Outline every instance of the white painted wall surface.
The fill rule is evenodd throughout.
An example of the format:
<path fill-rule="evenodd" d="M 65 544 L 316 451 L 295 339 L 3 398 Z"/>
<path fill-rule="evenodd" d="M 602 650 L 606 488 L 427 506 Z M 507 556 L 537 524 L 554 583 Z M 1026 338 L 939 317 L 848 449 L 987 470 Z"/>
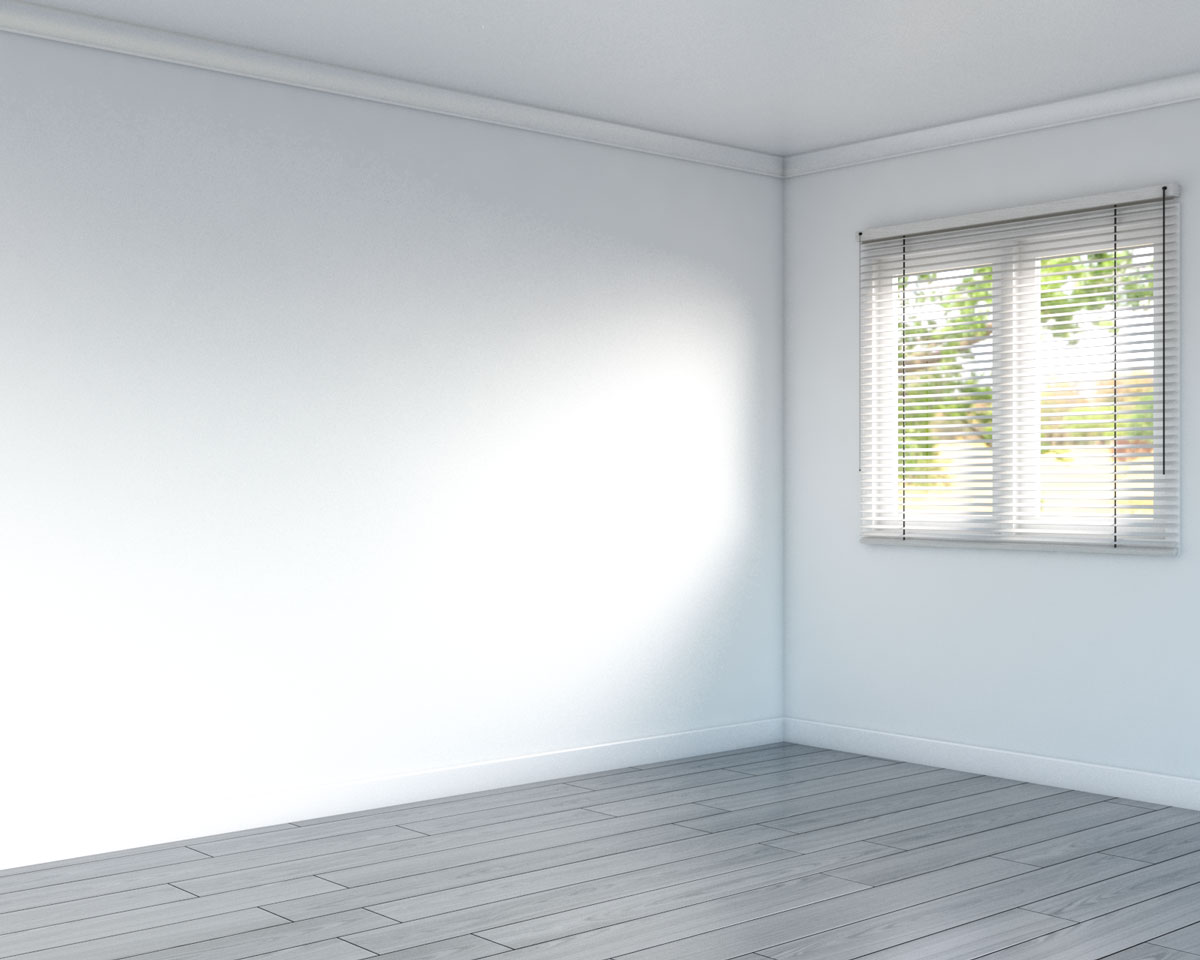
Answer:
<path fill-rule="evenodd" d="M 1193 468 L 1200 442 L 1200 339 L 1190 329 L 1200 289 L 1200 261 L 1194 237 L 1200 192 L 1200 104 L 1190 103 L 794 179 L 787 184 L 786 439 L 785 713 L 816 724 L 790 724 L 790 733 L 922 754 L 921 739 L 1104 766 L 1096 783 L 1139 783 L 1119 770 L 1165 774 L 1194 781 L 1173 795 L 1200 801 L 1200 695 L 1200 528 L 1194 511 L 1185 510 L 1179 558 L 874 546 L 858 543 L 857 415 L 858 373 L 857 231 L 863 228 L 1169 182 L 1182 184 L 1183 387 L 1183 501 L 1196 504 L 1200 478 Z M 931 745 L 922 755 L 998 770 L 995 753 L 942 751 Z M 1086 783 L 1086 770 L 1033 766 L 1042 778 L 1065 775 Z M 912 742 L 859 734 L 863 731 L 915 738 Z M 1174 790 L 1167 781 L 1155 781 L 1153 790 Z"/>
<path fill-rule="evenodd" d="M 445 780 L 421 772 L 631 741 L 640 743 L 512 769 L 545 775 L 768 739 L 780 729 L 781 183 L 759 177 L 22 38 L 0 37 L 0 635 L 3 639 L 0 867 L 172 839 L 520 779 L 496 766 Z"/>

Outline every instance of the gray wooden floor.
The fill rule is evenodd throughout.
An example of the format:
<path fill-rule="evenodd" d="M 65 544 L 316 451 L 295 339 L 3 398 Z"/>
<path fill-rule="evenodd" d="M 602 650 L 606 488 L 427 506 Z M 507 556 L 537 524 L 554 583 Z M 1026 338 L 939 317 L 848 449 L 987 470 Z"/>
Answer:
<path fill-rule="evenodd" d="M 1193 960 L 1200 955 L 1200 813 L 795 745 L 778 745 L 390 808 L 0 872 L 0 956 L 46 960 L 224 960 L 267 956 L 272 960 L 351 960 L 374 957 L 457 960 L 503 955 L 518 960 L 747 960 L 764 957 L 779 960 L 966 960 L 985 956 L 1002 960 Z"/>

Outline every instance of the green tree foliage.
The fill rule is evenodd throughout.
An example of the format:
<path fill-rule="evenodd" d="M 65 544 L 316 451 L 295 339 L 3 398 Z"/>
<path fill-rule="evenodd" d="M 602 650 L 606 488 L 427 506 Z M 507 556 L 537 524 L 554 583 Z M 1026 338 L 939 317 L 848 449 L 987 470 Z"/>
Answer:
<path fill-rule="evenodd" d="M 997 280 L 992 264 L 902 276 L 896 282 L 900 301 L 901 465 L 908 484 L 936 484 L 942 480 L 935 453 L 939 442 L 963 440 L 991 447 L 994 416 L 993 351 L 993 317 Z M 1070 347 L 1078 346 L 1088 326 L 1112 332 L 1114 292 L 1121 313 L 1152 308 L 1155 280 L 1151 259 L 1128 250 L 1100 250 L 1040 260 L 1040 327 Z M 1071 392 L 1069 385 L 1053 385 L 1042 399 L 1041 450 L 1068 457 L 1073 446 L 1115 444 L 1122 457 L 1136 455 L 1152 443 L 1155 390 L 1153 377 L 1135 376 L 1107 382 L 1120 400 L 1121 416 L 1114 438 L 1112 401 Z"/>
<path fill-rule="evenodd" d="M 898 286 L 903 305 L 900 367 L 901 389 L 901 467 L 912 483 L 929 484 L 940 479 L 934 458 L 936 443 L 964 433 L 990 446 L 992 438 L 992 390 L 989 348 L 974 349 L 991 337 L 994 296 L 993 267 L 988 263 L 967 269 L 917 274 L 900 278 Z"/>

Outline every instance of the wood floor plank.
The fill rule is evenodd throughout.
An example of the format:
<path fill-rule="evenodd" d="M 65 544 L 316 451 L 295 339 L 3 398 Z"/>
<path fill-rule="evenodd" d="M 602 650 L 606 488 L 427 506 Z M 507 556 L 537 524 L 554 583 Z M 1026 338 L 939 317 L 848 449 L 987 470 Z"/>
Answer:
<path fill-rule="evenodd" d="M 745 763 L 731 766 L 731 768 L 743 773 L 757 776 L 791 771 L 804 768 L 812 764 L 812 759 L 807 756 L 792 756 L 782 758 L 762 760 L 752 763 Z M 850 759 L 881 759 L 832 751 L 813 755 L 825 757 L 819 762 L 824 763 L 834 758 L 843 760 Z M 829 752 L 835 756 L 830 757 Z M 883 761 L 890 763 L 895 761 Z"/>
<path fill-rule="evenodd" d="M 1089 829 L 1007 852 L 1004 857 L 1040 866 L 1048 865 L 1094 852 L 1110 851 L 1117 846 L 1157 836 L 1181 827 L 1200 822 L 1200 812 L 1171 808 L 1164 808 L 1146 814 Z"/>
<path fill-rule="evenodd" d="M 506 948 L 476 936 L 463 936 L 431 944 L 411 948 L 383 955 L 380 960 L 476 960 L 508 952 Z"/>
<path fill-rule="evenodd" d="M 788 759 L 819 751 L 825 748 L 789 744 L 792 750 L 782 751 L 777 746 L 742 752 L 737 755 L 728 755 L 673 762 L 675 763 L 719 765 L 726 768 L 742 770 L 748 764 Z"/>
<path fill-rule="evenodd" d="M 1027 941 L 1070 925 L 1070 921 L 1049 917 L 1018 908 L 954 927 L 869 954 L 870 960 L 976 960 L 1000 949 Z"/>
<path fill-rule="evenodd" d="M 673 871 L 676 864 L 697 863 L 696 869 L 700 869 L 699 859 L 717 853 L 756 846 L 763 840 L 771 838 L 761 833 L 769 828 L 749 827 L 719 834 L 704 834 L 686 839 L 638 848 L 436 892 L 399 899 L 373 905 L 373 909 L 398 920 L 413 921 L 502 901 L 511 902 L 527 895 L 537 895 L 540 903 L 552 902 L 547 892 L 588 883 L 590 889 L 608 890 L 621 883 L 623 877 L 638 871 L 667 867 Z M 768 854 L 755 854 L 755 862 L 783 858 Z"/>
<path fill-rule="evenodd" d="M 714 901 L 685 907 L 532 946 L 515 949 L 509 954 L 515 960 L 601 960 L 774 914 L 802 905 L 828 901 L 862 889 L 860 885 L 819 874 L 765 888 L 753 890 Z"/>
<path fill-rule="evenodd" d="M 1111 875 L 1129 869 L 1130 862 L 1100 854 L 1086 862 L 1076 861 L 1039 871 L 1034 871 L 900 909 L 887 915 L 860 921 L 759 951 L 779 960 L 847 960 L 886 949 L 1017 908 L 1030 899 L 1075 888 L 1096 876 Z"/>
<path fill-rule="evenodd" d="M 290 823 L 277 824 L 196 837 L 183 841 L 189 847 L 196 844 L 248 837 L 296 828 L 297 824 Z"/>
<path fill-rule="evenodd" d="M 534 834 L 548 830 L 596 822 L 593 812 L 581 809 L 505 822 L 434 837 L 382 841 L 388 828 L 380 828 L 383 833 L 353 833 L 214 858 L 208 857 L 162 867 L 149 868 L 119 875 L 81 880 L 0 895 L 0 912 L 102 895 L 139 886 L 191 882 L 199 878 L 223 875 L 217 890 L 233 889 L 238 883 L 247 886 L 435 852 L 478 843 Z"/>
<path fill-rule="evenodd" d="M 591 790 L 602 790 L 717 769 L 723 769 L 748 775 L 736 766 L 737 758 L 732 763 L 723 759 L 684 761 L 671 764 L 646 767 L 632 767 L 610 772 L 585 776 L 569 781 L 572 785 Z"/>
<path fill-rule="evenodd" d="M 639 765 L 592 773 L 570 778 L 564 781 L 573 785 L 590 789 L 603 789 L 623 785 L 622 777 L 645 779 L 656 779 L 716 769 L 736 770 L 742 764 L 772 760 L 776 760 L 816 752 L 821 748 L 792 745 L 796 749 L 789 751 L 782 750 L 779 746 L 752 749 L 731 754 L 719 754 L 679 759 L 652 764 Z"/>
<path fill-rule="evenodd" d="M 1113 855 L 1155 863 L 1190 853 L 1200 851 L 1200 823 L 1156 835 L 1139 841 L 1114 847 L 1107 851 Z"/>
<path fill-rule="evenodd" d="M 1051 788 L 1028 784 L 981 792 L 950 800 L 936 802 L 820 829 L 810 830 L 774 842 L 788 849 L 804 852 L 860 840 L 876 839 L 880 844 L 902 849 L 903 844 L 885 840 L 884 836 L 893 836 L 901 829 L 942 823 L 984 811 L 1021 804 L 1028 800 L 1041 798 L 1059 792 Z"/>
<path fill-rule="evenodd" d="M 747 765 L 768 762 L 776 762 L 824 752 L 818 748 L 805 747 L 783 752 L 776 748 L 747 751 L 738 754 L 685 760 L 632 768 L 601 774 L 594 774 L 571 780 L 571 784 L 595 790 L 621 786 L 642 781 L 715 769 L 727 769 L 753 776 L 754 771 L 746 769 Z"/>
<path fill-rule="evenodd" d="M 687 805 L 563 828 L 448 849 L 394 861 L 378 863 L 322 873 L 343 886 L 355 886 L 476 862 L 581 842 L 602 839 L 655 827 L 670 826 L 676 840 L 699 832 L 677 825 L 680 820 L 693 816 L 697 806 Z"/>
<path fill-rule="evenodd" d="M 766 818 L 765 822 L 799 836 L 809 835 L 818 830 L 860 822 L 882 816 L 889 816 L 935 804 L 975 796 L 989 794 L 1009 783 L 985 777 L 972 777 L 917 789 L 893 792 L 871 798 L 842 803 L 829 803 L 834 797 L 814 798 L 808 810 L 780 819 Z M 705 826 L 712 826 L 716 818 L 710 817 L 698 822 Z M 851 794 L 839 799 L 851 799 Z M 698 821 L 689 821 L 689 825 L 695 825 Z"/>
<path fill-rule="evenodd" d="M 551 812 L 571 806 L 597 809 L 606 804 L 660 794 L 674 793 L 692 788 L 752 779 L 746 775 L 721 768 L 716 768 L 670 777 L 643 781 L 605 789 L 586 790 L 582 794 L 525 804 L 530 813 Z M 413 817 L 411 822 L 427 822 L 431 819 L 441 819 L 458 813 L 441 813 L 436 817 Z"/>
<path fill-rule="evenodd" d="M 785 758 L 763 761 L 750 765 L 749 770 L 742 765 L 729 767 L 747 775 L 758 775 L 782 772 L 795 772 L 808 767 L 820 766 L 833 762 L 854 759 L 870 759 L 857 754 L 831 749 L 823 749 L 800 755 L 793 755 Z M 768 766 L 779 765 L 778 769 L 757 769 L 765 764 Z"/>
<path fill-rule="evenodd" d="M 0 877 L 0 895 L 28 890 L 32 888 L 62 884 L 75 881 L 108 877 L 161 866 L 209 860 L 207 855 L 183 846 L 171 846 L 164 849 L 107 858 L 97 858 L 46 869 L 30 869 Z"/>
<path fill-rule="evenodd" d="M 858 761 L 840 761 L 839 765 L 848 770 L 831 776 L 803 780 L 785 779 L 777 786 L 770 786 L 763 777 L 759 782 L 762 786 L 754 790 L 727 794 L 705 800 L 705 804 L 726 811 L 732 811 L 790 800 L 892 780 L 898 780 L 918 774 L 934 773 L 934 769 L 915 764 L 886 762 L 871 758 L 862 758 Z"/>
<path fill-rule="evenodd" d="M 364 949 L 355 946 L 344 940 L 334 939 L 272 952 L 261 956 L 263 960 L 374 960 L 375 955 Z"/>
<path fill-rule="evenodd" d="M 695 808 L 672 808 L 635 818 L 617 818 L 515 835 L 473 843 L 462 843 L 460 834 L 443 835 L 449 840 L 441 844 L 425 842 L 440 840 L 443 836 L 404 841 L 398 843 L 269 864 L 258 867 L 173 881 L 191 892 L 203 895 L 237 886 L 251 886 L 308 874 L 327 876 L 342 885 L 350 886 L 401 877 L 533 851 L 635 832 L 652 826 L 665 825 L 663 832 L 677 838 L 693 835 L 697 832 L 673 825 L 681 811 Z"/>
<path fill-rule="evenodd" d="M 1200 921 L 1188 926 L 1177 930 L 1170 934 L 1157 939 L 1156 943 L 1185 952 L 1200 955 Z"/>
<path fill-rule="evenodd" d="M 694 879 L 564 911 L 551 913 L 537 918 L 482 930 L 482 935 L 506 946 L 515 948 L 558 939 L 707 901 L 717 901 L 736 894 L 810 876 L 830 867 L 877 855 L 878 850 L 853 845 L 832 856 L 802 856 L 744 868 L 713 877 Z"/>
<path fill-rule="evenodd" d="M 1014 848 L 1135 815 L 1137 808 L 1100 802 L 921 847 L 859 865 L 838 869 L 835 875 L 871 885 L 876 885 L 918 875 L 934 869 L 983 857 L 1001 854 Z"/>
<path fill-rule="evenodd" d="M 347 889 L 278 905 L 275 910 L 291 919 L 299 919 L 350 908 L 374 905 L 535 871 L 548 867 L 565 865 L 573 866 L 580 862 L 627 850 L 634 850 L 687 837 L 687 832 L 672 824 L 592 839 L 573 844 L 559 845 L 481 861 L 472 861 L 434 870 L 405 874 L 398 865 L 379 881 L 350 885 Z"/>
<path fill-rule="evenodd" d="M 751 780 L 748 776 L 722 769 L 712 769 L 680 776 L 651 780 L 603 790 L 584 790 L 570 795 L 523 803 L 520 812 L 524 816 L 535 816 L 585 808 L 598 811 L 603 805 L 620 801 L 647 798 L 661 795 L 669 799 L 648 802 L 654 808 L 680 805 L 685 802 L 673 798 L 678 793 L 691 788 Z M 474 810 L 456 810 L 448 803 L 443 810 L 433 813 L 424 810 L 404 811 L 394 814 L 397 823 L 425 833 L 442 833 L 501 822 L 514 818 L 513 805 Z"/>
<path fill-rule="evenodd" d="M 431 847 L 427 838 L 399 826 L 387 825 L 357 831 L 340 833 L 323 837 L 297 838 L 279 838 L 290 841 L 256 846 L 250 849 L 213 855 L 211 864 L 173 871 L 182 880 L 189 876 L 204 876 L 257 866 L 315 857 L 330 852 L 341 852 L 385 845 L 391 850 L 401 854 Z M 593 817 L 573 814 L 564 822 L 571 825 L 594 821 Z M 409 846 L 405 841 L 424 840 L 419 846 Z M 555 824 L 564 825 L 561 820 Z"/>
<path fill-rule="evenodd" d="M 359 909 L 291 923 L 284 923 L 206 940 L 201 943 L 192 943 L 138 955 L 137 960 L 243 960 L 266 955 L 271 960 L 277 960 L 277 952 L 336 942 L 349 942 L 338 939 L 350 935 L 399 925 L 387 918 L 366 910 Z"/>
<path fill-rule="evenodd" d="M 523 806 L 511 806 L 503 808 L 412 822 L 406 826 L 425 836 L 462 832 L 467 830 L 529 819 L 530 808 Z M 572 815 L 576 823 L 593 822 L 604 819 L 610 815 L 574 804 L 576 798 L 571 798 L 573 804 L 562 810 L 546 810 L 543 804 L 532 816 Z M 674 804 L 663 803 L 652 805 L 652 808 L 666 807 Z"/>
<path fill-rule="evenodd" d="M 807 793 L 800 797 L 702 817 L 688 823 L 692 827 L 714 832 L 751 824 L 769 822 L 785 830 L 800 832 L 809 828 L 802 820 L 799 827 L 792 827 L 793 818 L 808 817 L 817 812 L 864 804 L 862 817 L 893 811 L 905 804 L 918 805 L 922 802 L 933 802 L 994 788 L 993 783 L 987 778 L 950 771 L 932 771 L 891 780 L 873 782 L 850 788 L 818 793 Z M 897 797 L 903 794 L 914 794 L 890 804 L 884 798 Z M 877 801 L 874 806 L 865 806 L 872 801 Z"/>
<path fill-rule="evenodd" d="M 1121 876 L 1095 883 L 1076 890 L 1029 904 L 1029 908 L 1042 913 L 1075 921 L 1084 921 L 1135 903 L 1146 900 L 1177 889 L 1200 883 L 1200 852 L 1152 865 L 1145 865 Z M 1200 918 L 1200 900 L 1197 904 L 1197 917 Z M 1142 862 L 1130 860 L 1131 865 Z"/>
<path fill-rule="evenodd" d="M 123 960 L 166 948 L 195 944 L 245 931 L 284 924 L 288 921 L 266 911 L 258 908 L 206 917 L 160 927 L 146 928 L 115 936 L 69 944 L 40 951 L 30 960 Z"/>
<path fill-rule="evenodd" d="M 909 850 L 985 832 L 1002 827 L 1096 804 L 1106 799 L 1092 794 L 1069 791 L 1052 791 L 1040 797 L 1006 805 L 994 805 L 971 814 L 955 818 L 948 818 L 894 833 L 879 835 L 878 842 Z"/>
<path fill-rule="evenodd" d="M 389 827 L 376 831 L 344 835 L 215 858 L 209 857 L 165 867 L 155 867 L 113 876 L 101 877 L 27 889 L 0 895 L 0 914 L 9 911 L 94 897 L 136 888 L 167 883 L 179 883 L 202 877 L 221 875 L 230 877 L 239 871 L 247 872 L 261 866 L 290 863 L 291 867 L 275 871 L 270 879 L 277 880 L 314 874 L 319 866 L 334 864 L 344 866 L 407 855 L 411 839 L 390 840 Z M 233 889 L 235 883 L 229 882 L 225 889 Z M 437 848 L 451 845 L 442 841 Z M 245 885 L 254 885 L 252 879 Z"/>
<path fill-rule="evenodd" d="M 1152 943 L 1148 943 L 1133 947 L 1110 955 L 1106 960 L 1195 960 L 1196 954 L 1179 951 Z"/>
<path fill-rule="evenodd" d="M 1030 872 L 1032 868 L 1001 860 L 988 858 L 935 871 L 925 876 L 911 878 L 816 904 L 800 906 L 759 919 L 735 924 L 643 950 L 634 950 L 620 956 L 647 960 L 728 960 L 748 950 L 764 954 L 767 948 L 871 918 L 886 915 L 898 910 Z"/>
<path fill-rule="evenodd" d="M 122 934 L 204 918 L 340 889 L 336 885 L 317 877 L 310 876 L 254 889 L 209 897 L 199 897 L 54 924 L 0 935 L 0 958 L 96 939 L 109 938 Z"/>
<path fill-rule="evenodd" d="M 744 794 L 759 794 L 772 789 L 787 791 L 786 796 L 807 795 L 835 790 L 841 785 L 837 781 L 838 776 L 896 765 L 871 758 L 851 758 L 832 762 L 816 767 L 806 767 L 803 772 L 792 771 L 728 781 L 660 794 L 637 797 L 618 801 L 589 805 L 589 809 L 616 816 L 629 815 L 668 805 L 683 803 L 700 803 L 722 809 L 729 803 L 754 806 L 754 802 L 738 804 L 738 798 Z"/>
<path fill-rule="evenodd" d="M 758 843 L 701 856 L 563 886 L 555 886 L 514 897 L 500 898 L 450 911 L 412 919 L 384 928 L 349 939 L 376 952 L 402 949 L 453 936 L 532 919 L 690 880 L 723 874 L 747 867 L 789 859 L 785 852 Z M 394 907 L 376 905 L 371 910 L 392 917 Z M 403 905 L 408 901 L 399 901 L 397 913 L 404 914 Z"/>
<path fill-rule="evenodd" d="M 1015 947 L 1008 948 L 992 954 L 992 960 L 1101 960 L 1118 951 L 1167 934 L 1195 921 L 1200 903 L 1200 886 L 1194 886 L 1163 895 L 1078 924 Z"/>
<path fill-rule="evenodd" d="M 395 839 L 411 838 L 421 836 L 420 832 L 387 822 L 391 815 L 386 815 L 382 818 L 365 818 L 351 822 L 341 821 L 273 831 L 247 836 L 190 844 L 191 848 L 214 857 L 294 843 L 312 839 L 324 838 L 369 830 L 376 827 L 386 827 Z"/>
<path fill-rule="evenodd" d="M 629 770 L 643 770 L 648 771 L 681 768 L 678 772 L 691 772 L 702 769 L 727 768 L 742 763 L 804 755 L 824 748 L 798 744 L 778 743 L 769 745 L 701 755 L 634 766 L 618 771 L 607 771 L 566 779 L 569 783 L 585 782 L 586 779 Z"/>
<path fill-rule="evenodd" d="M 186 847 L 193 841 L 189 840 L 174 840 L 174 841 L 104 852 L 47 862 L 24 865 L 0 869 L 0 878 L 18 874 L 30 873 L 57 868 L 139 855 L 157 853 L 172 849 L 178 850 Z M 264 832 L 291 826 L 290 823 L 276 827 L 257 827 L 245 832 Z M 206 837 L 197 839 L 219 839 L 224 837 Z M 229 834 L 222 836 L 233 836 Z"/>
<path fill-rule="evenodd" d="M 118 892 L 100 897 L 72 901 L 64 904 L 56 904 L 0 914 L 0 935 L 56 924 L 193 898 L 192 894 L 170 885 L 164 884 Z"/>

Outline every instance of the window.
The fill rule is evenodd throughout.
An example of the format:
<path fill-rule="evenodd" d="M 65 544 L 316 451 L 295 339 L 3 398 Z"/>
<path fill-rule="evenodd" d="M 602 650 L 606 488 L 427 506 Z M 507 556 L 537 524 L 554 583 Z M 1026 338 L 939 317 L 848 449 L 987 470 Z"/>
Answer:
<path fill-rule="evenodd" d="M 1118 195 L 865 232 L 861 238 L 861 529 L 863 540 L 1058 546 L 1128 552 L 1176 552 L 1179 514 L 1177 189 L 1157 187 Z"/>

